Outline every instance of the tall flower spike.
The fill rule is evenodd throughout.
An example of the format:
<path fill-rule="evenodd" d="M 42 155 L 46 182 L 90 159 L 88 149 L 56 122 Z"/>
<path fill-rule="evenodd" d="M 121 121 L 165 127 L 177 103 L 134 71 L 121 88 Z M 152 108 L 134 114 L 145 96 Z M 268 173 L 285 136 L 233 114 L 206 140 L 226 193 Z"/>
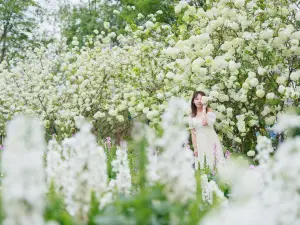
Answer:
<path fill-rule="evenodd" d="M 51 182 L 54 182 L 56 187 L 59 187 L 62 181 L 63 183 L 62 179 L 58 179 L 60 178 L 60 174 L 63 166 L 62 153 L 62 147 L 60 144 L 59 145 L 55 139 L 53 139 L 49 141 L 48 145 L 48 149 L 46 159 L 46 164 L 47 162 L 46 169 L 46 173 L 48 186 L 49 184 L 50 186 Z"/>
<path fill-rule="evenodd" d="M 157 173 L 157 166 L 158 158 L 157 154 L 155 141 L 156 137 L 154 130 L 153 130 L 149 127 L 147 127 L 146 130 L 146 135 L 148 143 L 147 152 L 147 157 L 148 161 L 146 166 L 147 174 L 147 180 L 150 185 L 153 185 L 157 180 L 158 182 L 159 177 Z"/>
<path fill-rule="evenodd" d="M 119 193 L 128 194 L 126 195 L 130 194 L 131 185 L 131 176 L 128 162 L 127 149 L 127 144 L 123 141 L 121 148 L 119 147 L 116 152 L 116 158 L 112 163 L 113 171 L 116 172 L 116 180 L 111 180 L 112 184 L 114 184 Z"/>
<path fill-rule="evenodd" d="M 102 147 L 97 145 L 96 137 L 91 132 L 91 124 L 87 122 L 82 118 L 79 118 L 77 122 L 77 127 L 81 130 L 73 136 L 75 137 L 64 140 L 62 144 L 64 149 L 63 150 L 68 157 L 64 164 L 64 171 L 61 175 L 66 181 L 61 183 L 63 193 L 65 196 L 65 200 L 68 210 L 71 214 L 79 216 L 80 219 L 86 219 L 87 213 L 91 198 L 91 192 L 95 192 L 97 198 L 99 198 L 101 194 L 105 192 L 107 185 L 107 171 L 106 156 Z"/>
<path fill-rule="evenodd" d="M 185 101 L 178 99 L 170 99 L 168 107 L 162 118 L 162 124 L 164 131 L 163 137 L 157 141 L 157 145 L 163 148 L 164 150 L 158 158 L 157 169 L 157 174 L 158 174 L 160 183 L 165 185 L 166 194 L 170 201 L 180 201 L 184 203 L 189 199 L 195 198 L 196 184 L 194 173 L 194 169 L 192 168 L 193 160 L 192 152 L 185 150 L 184 143 L 187 141 L 188 135 L 183 123 L 184 115 L 184 110 L 187 105 Z"/>
<path fill-rule="evenodd" d="M 45 194 L 46 188 L 43 161 L 43 156 L 46 146 L 44 140 L 44 132 L 41 124 L 38 119 L 31 117 L 17 117 L 7 125 L 7 138 L 5 141 L 5 145 L 6 149 L 3 153 L 3 171 L 5 175 L 3 181 L 3 196 L 2 194 L 4 208 L 5 218 L 3 225 L 29 225 L 33 224 L 38 225 L 43 225 L 44 223 L 43 215 L 45 206 Z"/>

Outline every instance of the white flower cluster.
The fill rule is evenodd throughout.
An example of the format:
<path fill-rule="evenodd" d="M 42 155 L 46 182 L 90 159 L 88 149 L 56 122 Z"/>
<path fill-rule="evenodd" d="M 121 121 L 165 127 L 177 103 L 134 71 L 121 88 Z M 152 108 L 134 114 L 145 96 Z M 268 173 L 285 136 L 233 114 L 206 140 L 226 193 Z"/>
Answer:
<path fill-rule="evenodd" d="M 280 114 L 278 117 L 278 122 L 274 125 L 273 130 L 276 132 L 280 133 L 288 129 L 286 128 L 298 127 L 300 123 L 300 116 L 295 114 Z"/>
<path fill-rule="evenodd" d="M 77 127 L 81 130 L 72 137 L 73 138 L 64 139 L 61 146 L 54 141 L 50 141 L 49 144 L 47 158 L 47 172 L 48 180 L 54 179 L 55 184 L 61 191 L 64 196 L 68 211 L 73 215 L 85 215 L 88 211 L 91 198 L 91 193 L 94 192 L 98 198 L 106 191 L 108 179 L 107 174 L 106 156 L 102 147 L 97 145 L 96 137 L 91 132 L 91 124 L 80 118 L 76 121 Z"/>
<path fill-rule="evenodd" d="M 147 129 L 146 127 L 146 136 L 148 144 L 147 153 L 147 158 L 148 162 L 147 163 L 146 170 L 147 182 L 151 185 L 152 185 L 159 180 L 159 176 L 157 172 L 158 154 L 156 148 L 157 147 L 155 142 L 156 138 L 154 130 L 153 130 L 148 127 Z"/>
<path fill-rule="evenodd" d="M 2 164 L 4 175 L 2 186 L 2 199 L 4 208 L 5 218 L 3 222 L 4 225 L 30 225 L 32 224 L 41 225 L 45 224 L 43 216 L 45 207 L 45 197 L 46 191 L 45 174 L 43 162 L 43 156 L 46 150 L 46 146 L 43 135 L 44 131 L 42 127 L 42 123 L 37 119 L 32 117 L 18 117 L 8 123 L 7 130 L 7 137 L 5 141 L 5 150 L 2 157 Z"/>
<path fill-rule="evenodd" d="M 48 151 L 46 157 L 46 166 L 47 182 L 50 186 L 52 182 L 57 184 L 56 186 L 56 190 L 60 189 L 59 188 L 59 184 L 61 184 L 64 182 L 63 177 L 59 176 L 63 171 L 64 166 L 64 162 L 62 156 L 62 151 L 63 149 L 61 145 L 57 143 L 58 142 L 54 139 L 53 139 L 49 141 L 48 146 Z"/>
<path fill-rule="evenodd" d="M 214 196 L 218 198 L 219 200 L 224 201 L 225 201 L 225 197 L 224 194 L 219 188 L 215 181 L 208 181 L 208 178 L 206 174 L 202 174 L 201 177 L 201 182 L 202 196 L 202 200 L 206 203 L 211 205 L 215 200 L 214 201 Z"/>
<path fill-rule="evenodd" d="M 290 138 L 278 146 L 273 159 L 268 155 L 273 152 L 270 140 L 263 136 L 258 138 L 258 143 L 257 148 L 258 154 L 257 156 L 261 164 L 257 167 L 252 169 L 247 169 L 244 167 L 237 167 L 227 163 L 226 173 L 234 181 L 231 194 L 232 198 L 229 201 L 229 207 L 225 207 L 217 209 L 205 218 L 201 224 L 207 225 L 214 224 L 230 225 L 247 224 L 256 224 L 260 225 L 269 224 L 288 224 L 295 225 L 299 224 L 300 198 L 298 191 L 300 187 L 300 183 L 298 178 L 300 170 L 298 160 L 300 156 L 300 139 L 297 135 L 294 139 Z M 288 118 L 293 119 L 295 116 L 288 114 L 281 118 L 285 118 L 286 124 L 281 121 L 283 127 L 296 127 L 295 123 L 289 126 Z M 244 176 L 241 176 L 241 171 L 244 171 Z"/>
<path fill-rule="evenodd" d="M 127 153 L 128 149 L 127 148 L 127 144 L 123 141 L 122 146 L 122 147 L 117 149 L 116 154 L 116 158 L 112 163 L 113 171 L 116 172 L 116 180 L 112 179 L 110 182 L 110 186 L 114 187 L 117 191 L 119 193 L 129 195 L 131 191 L 131 187 L 132 185 L 131 180 L 131 176 L 128 161 L 128 157 Z"/>
<path fill-rule="evenodd" d="M 184 144 L 187 140 L 188 134 L 184 127 L 183 120 L 185 107 L 187 107 L 185 101 L 178 99 L 171 99 L 167 110 L 162 117 L 162 126 L 164 130 L 163 136 L 157 141 L 157 145 L 165 149 L 162 153 L 158 155 L 157 170 L 158 179 L 160 183 L 165 185 L 165 192 L 170 201 L 180 201 L 184 203 L 188 200 L 195 198 L 196 184 L 194 170 L 192 167 L 193 160 L 193 156 L 192 152 L 184 148 Z"/>
<path fill-rule="evenodd" d="M 261 166 L 264 165 L 268 164 L 270 159 L 270 154 L 274 152 L 274 148 L 273 148 L 271 140 L 264 136 L 258 136 L 257 140 L 257 144 L 256 149 L 258 152 L 256 158 Z"/>

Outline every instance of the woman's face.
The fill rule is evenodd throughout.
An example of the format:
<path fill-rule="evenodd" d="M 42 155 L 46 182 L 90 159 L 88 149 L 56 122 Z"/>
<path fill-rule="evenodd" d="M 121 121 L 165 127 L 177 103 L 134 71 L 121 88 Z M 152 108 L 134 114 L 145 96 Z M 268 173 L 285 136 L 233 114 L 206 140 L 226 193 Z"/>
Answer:
<path fill-rule="evenodd" d="M 197 107 L 201 107 L 202 105 L 201 101 L 202 97 L 202 95 L 198 94 L 194 99 L 194 103 L 196 106 Z"/>

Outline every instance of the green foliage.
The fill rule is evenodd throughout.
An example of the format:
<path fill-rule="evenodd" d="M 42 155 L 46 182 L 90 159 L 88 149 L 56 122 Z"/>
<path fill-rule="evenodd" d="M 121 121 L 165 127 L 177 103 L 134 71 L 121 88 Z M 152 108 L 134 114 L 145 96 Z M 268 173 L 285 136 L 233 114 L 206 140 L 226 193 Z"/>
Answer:
<path fill-rule="evenodd" d="M 77 37 L 81 46 L 85 45 L 84 44 L 84 37 L 93 33 L 93 30 L 100 30 L 104 29 L 103 24 L 98 22 L 98 13 L 96 10 L 83 7 L 81 8 L 68 8 L 71 6 L 66 6 L 60 10 L 61 18 L 64 23 L 63 24 L 63 28 L 64 26 L 62 33 L 66 38 L 67 36 L 67 43 L 70 44 L 73 39 L 73 37 Z"/>
<path fill-rule="evenodd" d="M 37 1 L 31 0 L 24 1 L 22 0 L 0 0 L 0 31 L 1 29 L 0 38 L 0 63 L 4 60 L 9 60 L 15 57 L 21 57 L 24 50 L 25 49 L 36 44 L 32 38 L 33 30 L 37 24 L 35 17 L 29 15 L 27 10 L 31 7 L 39 11 L 39 7 L 36 2 Z"/>
<path fill-rule="evenodd" d="M 97 216 L 99 209 L 99 199 L 97 199 L 96 194 L 93 192 L 91 195 L 91 200 L 90 207 L 88 215 L 88 221 L 87 225 L 96 225 L 95 221 L 95 217 Z"/>
<path fill-rule="evenodd" d="M 139 154 L 139 149 L 138 149 L 134 147 L 134 143 L 131 141 L 129 141 L 128 146 L 128 151 L 127 149 L 128 156 L 128 160 L 130 172 L 132 176 L 132 179 L 134 180 L 138 179 L 136 178 L 138 167 L 138 159 L 140 152 Z M 107 160 L 107 166 L 108 178 L 111 179 L 115 179 L 116 177 L 116 173 L 113 171 L 111 163 L 116 159 L 116 153 L 117 147 L 115 146 L 113 146 L 110 148 L 105 147 L 104 150 L 106 154 Z"/>
<path fill-rule="evenodd" d="M 4 215 L 5 217 L 4 213 L 2 199 L 2 192 L 0 192 L 0 223 L 1 225 L 4 219 Z"/>
<path fill-rule="evenodd" d="M 172 215 L 176 215 L 181 219 L 184 217 L 180 217 L 183 213 L 182 206 L 176 204 L 172 204 L 168 201 L 163 193 L 161 186 L 157 185 L 157 186 L 150 188 L 145 189 L 135 195 L 129 196 L 119 196 L 115 202 L 111 205 L 107 207 L 102 211 L 96 219 L 97 224 L 103 224 L 101 225 L 110 224 L 159 224 L 170 224 L 170 220 Z"/>
<path fill-rule="evenodd" d="M 138 178 L 138 166 L 140 162 L 139 159 L 140 151 L 134 145 L 135 143 L 131 141 L 129 141 L 128 144 L 128 160 L 131 176 L 133 185 L 134 184 L 137 182 Z"/>
<path fill-rule="evenodd" d="M 135 141 L 133 151 L 132 153 L 135 152 L 137 154 L 135 158 L 133 154 L 131 154 L 130 160 L 133 169 L 135 165 L 137 169 L 135 169 L 134 174 L 132 173 L 130 173 L 134 175 L 132 179 L 133 181 L 133 185 L 136 184 L 141 190 L 144 189 L 147 181 L 146 178 L 146 169 L 147 161 L 146 150 L 147 142 L 145 138 L 141 138 L 143 139 L 137 140 Z"/>
<path fill-rule="evenodd" d="M 145 16 L 152 14 L 154 14 L 158 11 L 160 10 L 164 12 L 156 17 L 158 23 L 159 22 L 171 24 L 172 24 L 176 21 L 176 17 L 174 12 L 174 8 L 175 4 L 179 1 L 173 0 L 121 0 L 121 5 L 125 6 L 123 11 L 122 12 L 121 17 L 129 23 L 137 23 L 136 18 L 137 18 L 139 13 L 140 13 Z M 127 6 L 134 6 L 136 10 L 128 10 Z"/>
<path fill-rule="evenodd" d="M 176 21 L 176 16 L 174 12 L 174 7 L 178 0 L 139 0 L 135 1 L 131 0 L 121 0 L 116 2 L 108 1 L 101 3 L 97 1 L 92 1 L 89 5 L 73 8 L 69 5 L 66 5 L 60 9 L 60 15 L 63 22 L 63 34 L 67 39 L 69 45 L 72 41 L 74 36 L 76 36 L 79 42 L 79 46 L 83 46 L 89 37 L 94 35 L 93 30 L 106 31 L 103 24 L 105 22 L 110 22 L 110 31 L 114 31 L 117 35 L 126 33 L 124 29 L 127 24 L 139 24 L 147 20 L 147 15 L 154 14 L 160 10 L 164 13 L 156 15 L 156 21 L 163 23 L 174 24 Z M 138 19 L 138 14 L 142 14 L 145 19 Z M 114 9 L 120 12 L 118 13 L 114 13 Z"/>
<path fill-rule="evenodd" d="M 114 159 L 115 161 L 116 155 L 116 147 L 114 146 L 113 145 L 110 149 L 106 147 L 104 149 L 106 154 L 107 160 L 107 166 L 108 178 L 111 179 L 115 179 L 116 175 L 116 173 L 112 170 L 112 166 L 111 164 Z"/>
<path fill-rule="evenodd" d="M 61 225 L 73 225 L 74 223 L 73 219 L 70 214 L 66 211 L 63 199 L 61 197 L 55 190 L 54 183 L 52 183 L 49 189 L 49 192 L 47 196 L 47 206 L 44 215 L 46 221 L 56 221 Z"/>

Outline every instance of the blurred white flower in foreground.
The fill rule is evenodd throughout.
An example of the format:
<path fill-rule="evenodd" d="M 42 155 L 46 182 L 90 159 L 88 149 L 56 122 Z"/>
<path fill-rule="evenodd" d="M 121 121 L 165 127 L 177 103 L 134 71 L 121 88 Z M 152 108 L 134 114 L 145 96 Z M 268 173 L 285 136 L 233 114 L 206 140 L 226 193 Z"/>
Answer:
<path fill-rule="evenodd" d="M 259 154 L 255 157 L 259 160 L 260 165 L 252 169 L 245 167 L 246 164 L 238 166 L 238 164 L 233 162 L 226 164 L 226 168 L 221 172 L 220 176 L 232 185 L 231 190 L 231 198 L 227 207 L 215 209 L 200 223 L 206 225 L 254 225 L 252 224 L 261 225 L 299 225 L 300 201 L 299 188 L 300 190 L 300 181 L 299 177 L 300 171 L 300 166 L 299 162 L 300 154 L 300 137 L 289 138 L 278 147 L 273 158 L 269 156 L 273 152 L 273 148 L 269 139 L 263 136 L 258 138 L 258 144 L 256 148 Z M 296 127 L 300 127 L 300 123 L 296 124 L 289 122 L 298 120 L 296 115 L 291 115 L 287 114 L 280 117 L 278 123 L 279 130 Z"/>
<path fill-rule="evenodd" d="M 44 139 L 44 131 L 42 127 L 42 124 L 37 118 L 29 117 L 18 117 L 11 121 L 9 123 L 7 127 L 7 138 L 5 141 L 5 150 L 3 153 L 3 171 L 5 175 L 3 180 L 2 191 L 3 189 L 2 198 L 4 207 L 5 219 L 3 222 L 4 225 L 43 225 L 44 223 L 43 215 L 45 206 L 45 199 L 46 187 L 43 160 L 43 154 L 45 153 L 46 145 Z"/>

